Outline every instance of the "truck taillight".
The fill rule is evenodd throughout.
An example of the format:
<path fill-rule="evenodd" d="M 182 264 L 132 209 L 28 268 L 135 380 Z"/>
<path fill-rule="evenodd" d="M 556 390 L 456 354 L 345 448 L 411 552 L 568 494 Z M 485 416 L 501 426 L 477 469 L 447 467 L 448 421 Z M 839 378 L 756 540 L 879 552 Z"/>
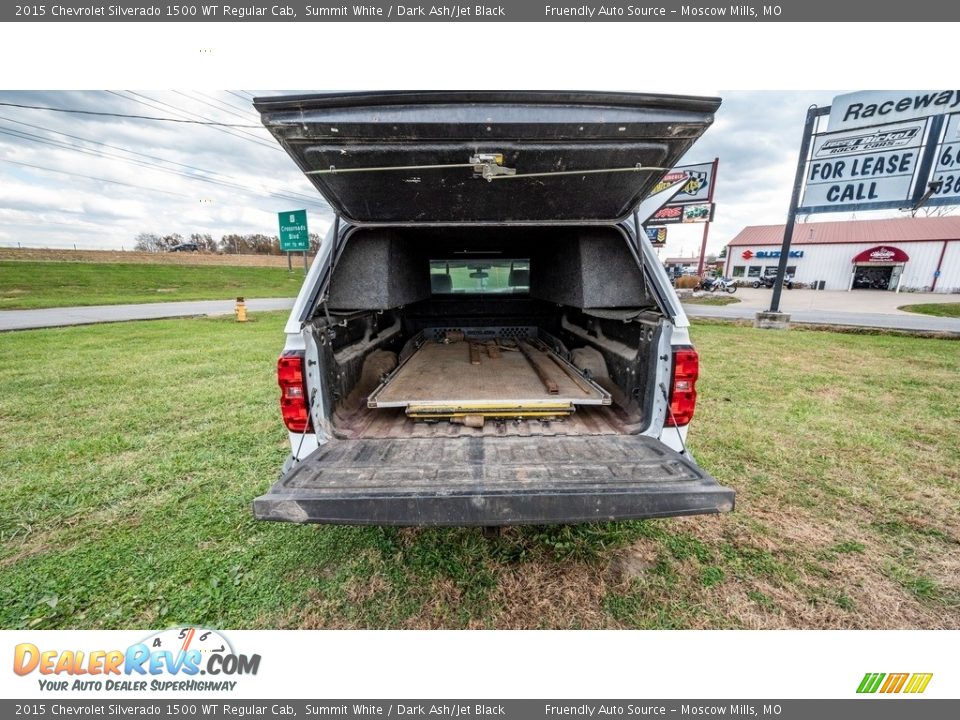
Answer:
<path fill-rule="evenodd" d="M 304 359 L 303 354 L 295 351 L 286 351 L 278 358 L 277 369 L 278 383 L 281 389 L 280 404 L 284 423 L 289 430 L 295 432 L 303 432 L 312 429 L 303 366 Z"/>
<path fill-rule="evenodd" d="M 696 404 L 696 383 L 699 372 L 699 359 L 696 350 L 691 347 L 679 347 L 674 349 L 673 356 L 673 367 L 670 398 L 670 406 L 671 414 L 667 414 L 667 426 L 684 426 L 690 423 L 693 416 Z"/>

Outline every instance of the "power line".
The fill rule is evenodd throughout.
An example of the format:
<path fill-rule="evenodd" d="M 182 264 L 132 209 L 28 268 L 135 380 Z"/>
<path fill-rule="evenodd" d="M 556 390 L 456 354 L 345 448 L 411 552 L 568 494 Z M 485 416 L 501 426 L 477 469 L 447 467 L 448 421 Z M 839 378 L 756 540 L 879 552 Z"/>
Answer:
<path fill-rule="evenodd" d="M 173 191 L 147 187 L 104 178 L 77 173 L 26 163 L 5 158 L 0 158 L 0 162 L 4 162 L 25 167 L 71 176 L 79 177 L 92 180 L 160 193 L 167 194 L 189 199 L 193 199 L 192 196 L 187 195 Z"/>
<path fill-rule="evenodd" d="M 219 112 L 226 113 L 242 119 L 246 119 L 246 115 L 242 114 L 235 108 L 220 102 L 215 99 L 198 92 L 196 94 L 215 101 L 219 104 L 217 105 L 206 100 L 202 100 L 198 98 L 181 91 L 172 91 L 190 100 L 210 107 Z M 219 106 L 224 105 L 224 107 Z"/>
<path fill-rule="evenodd" d="M 0 106 L 49 111 L 55 112 L 135 119 L 201 125 L 228 128 L 250 128 L 257 129 L 263 126 L 253 125 L 228 123 L 161 117 L 105 112 L 31 105 L 16 103 L 0 102 Z"/>
<path fill-rule="evenodd" d="M 153 109 L 163 111 L 163 107 L 158 107 L 158 104 L 174 110 L 174 114 L 184 117 L 191 115 L 196 118 L 207 119 L 195 113 L 188 113 L 171 105 L 136 92 L 127 90 L 127 96 L 114 91 L 106 91 L 123 99 L 137 103 Z M 276 151 L 284 152 L 278 145 L 265 142 L 255 136 L 251 136 L 247 133 L 239 134 L 244 131 L 233 132 L 235 131 L 221 127 L 212 127 L 212 129 L 239 139 L 246 140 L 255 144 Z M 129 97 L 128 95 L 138 96 L 136 97 Z"/>
<path fill-rule="evenodd" d="M 250 106 L 250 99 L 238 93 L 228 90 L 225 91 L 225 92 L 241 100 L 248 109 Z"/>
<path fill-rule="evenodd" d="M 0 133 L 38 143 L 110 160 L 114 160 L 181 177 L 224 187 L 257 196 L 267 195 L 274 198 L 299 203 L 307 202 L 316 206 L 320 206 L 316 200 L 305 196 L 297 197 L 283 193 L 257 189 L 235 183 L 220 181 L 216 179 L 194 175 L 170 168 L 161 167 L 156 164 L 119 156 L 101 151 L 80 147 L 16 130 L 7 130 L 0 128 Z"/>
<path fill-rule="evenodd" d="M 216 174 L 208 170 L 191 165 L 140 152 L 79 136 L 74 135 L 42 126 L 29 123 L 11 118 L 6 116 L 0 115 L 0 120 L 3 120 L 50 133 L 93 144 L 113 149 L 166 163 L 196 170 L 207 173 Z"/>
<path fill-rule="evenodd" d="M 175 106 L 171 104 L 127 89 L 126 93 L 144 99 L 138 100 L 134 98 L 124 98 L 157 109 L 155 105 L 151 105 L 148 103 L 155 103 L 170 109 L 174 110 L 175 114 L 186 115 L 201 119 L 206 121 L 210 119 L 201 115 Z M 234 132 L 221 127 L 215 129 L 226 134 L 251 142 L 276 151 L 284 152 L 278 145 L 265 142 L 260 138 L 249 133 L 242 131 Z M 124 96 L 114 93 L 120 97 Z"/>
<path fill-rule="evenodd" d="M 138 185 L 95 176 L 72 172 L 4 158 L 0 158 L 0 162 L 6 163 L 53 173 L 76 177 L 117 185 L 143 190 L 171 195 L 193 201 L 195 197 L 172 191 Z M 7 222 L 20 223 L 16 220 L 12 219 Z"/>
<path fill-rule="evenodd" d="M 53 134 L 59 135 L 83 142 L 104 147 L 153 160 L 194 170 L 213 177 L 210 179 L 222 178 L 226 180 L 240 182 L 238 178 L 195 166 L 140 152 L 63 132 L 42 126 L 24 122 L 0 115 L 0 119 Z M 294 191 L 274 190 L 263 187 L 257 192 L 268 193 L 274 193 L 285 196 L 291 199 L 300 198 L 305 201 L 316 203 L 317 197 Z M 112 157 L 122 161 L 132 160 L 129 158 L 103 153 L 103 157 Z M 31 133 L 21 133 L 34 138 L 42 138 Z M 191 175 L 183 175 L 187 177 L 202 179 Z M 68 149 L 74 149 L 72 145 L 67 144 Z M 239 184 L 236 187 L 250 187 Z M 157 168 L 164 170 L 171 170 L 168 168 Z"/>

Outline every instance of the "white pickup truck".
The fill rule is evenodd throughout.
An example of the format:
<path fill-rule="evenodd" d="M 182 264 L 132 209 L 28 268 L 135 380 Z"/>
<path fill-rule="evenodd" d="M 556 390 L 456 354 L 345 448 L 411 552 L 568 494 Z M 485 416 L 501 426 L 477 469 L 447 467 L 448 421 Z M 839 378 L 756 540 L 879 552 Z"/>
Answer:
<path fill-rule="evenodd" d="M 620 93 L 556 92 L 418 91 L 265 97 L 254 100 L 263 122 L 337 213 L 287 322 L 285 346 L 277 364 L 283 416 L 292 451 L 275 484 L 252 504 L 258 520 L 344 524 L 479 526 L 589 522 L 731 511 L 735 496 L 698 466 L 684 446 L 695 408 L 698 359 L 688 333 L 688 320 L 641 226 L 664 200 L 647 196 L 711 123 L 720 101 L 714 98 Z"/>

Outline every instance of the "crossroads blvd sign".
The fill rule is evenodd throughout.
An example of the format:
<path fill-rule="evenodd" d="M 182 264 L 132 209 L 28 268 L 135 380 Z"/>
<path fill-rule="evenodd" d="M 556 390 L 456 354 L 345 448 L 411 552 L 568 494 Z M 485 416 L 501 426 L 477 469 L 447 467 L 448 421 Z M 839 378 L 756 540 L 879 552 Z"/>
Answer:
<path fill-rule="evenodd" d="M 281 252 L 305 252 L 309 250 L 309 236 L 306 210 L 285 211 L 278 214 L 279 226 L 279 239 Z"/>

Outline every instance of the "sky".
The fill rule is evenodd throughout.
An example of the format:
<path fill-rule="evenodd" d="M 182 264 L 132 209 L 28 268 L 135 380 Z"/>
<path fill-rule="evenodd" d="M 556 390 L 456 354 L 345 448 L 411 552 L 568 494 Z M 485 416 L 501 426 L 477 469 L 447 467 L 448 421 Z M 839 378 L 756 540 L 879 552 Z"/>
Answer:
<path fill-rule="evenodd" d="M 105 112 L 221 122 L 248 127 L 223 127 L 76 114 L 0 106 L 0 246 L 47 247 L 89 249 L 132 249 L 137 233 L 178 234 L 209 233 L 217 240 L 228 233 L 277 235 L 277 212 L 307 208 L 311 232 L 325 233 L 333 214 L 320 195 L 260 123 L 250 99 L 255 96 L 287 93 L 273 90 L 175 91 L 38 91 L 0 92 L 0 102 Z M 682 161 L 687 165 L 720 159 L 715 197 L 717 211 L 709 232 L 708 253 L 716 253 L 746 225 L 783 223 L 787 212 L 806 108 L 811 104 L 828 105 L 837 91 L 720 92 L 723 102 L 713 125 Z M 699 252 L 703 226 L 670 226 L 662 256 L 691 256 Z M 823 216 L 822 219 L 844 219 L 848 216 Z"/>

